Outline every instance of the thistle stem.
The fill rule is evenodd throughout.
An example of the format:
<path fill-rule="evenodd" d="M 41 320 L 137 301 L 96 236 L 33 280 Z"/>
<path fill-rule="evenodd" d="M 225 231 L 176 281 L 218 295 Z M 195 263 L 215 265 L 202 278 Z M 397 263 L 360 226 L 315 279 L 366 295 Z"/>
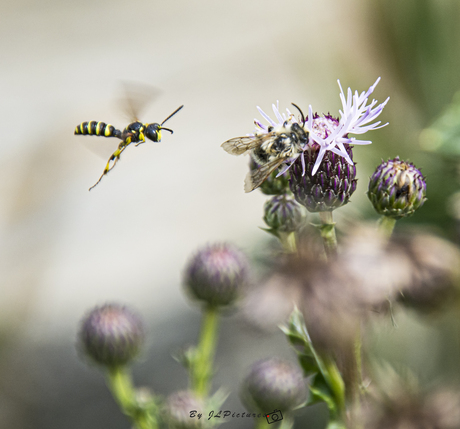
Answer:
<path fill-rule="evenodd" d="M 332 211 L 325 211 L 319 212 L 321 223 L 320 230 L 324 245 L 325 250 L 328 257 L 334 257 L 337 253 L 337 241 L 335 229 L 335 223 L 333 222 L 333 218 Z"/>
<path fill-rule="evenodd" d="M 131 376 L 125 366 L 118 366 L 116 367 L 110 368 L 107 374 L 107 384 L 114 398 L 120 407 L 123 413 L 129 417 L 133 423 L 135 429 L 157 429 L 158 425 L 156 419 L 148 409 L 139 404 L 136 398 L 136 392 L 132 382 Z"/>
<path fill-rule="evenodd" d="M 280 241 L 282 245 L 284 250 L 288 253 L 296 253 L 297 251 L 297 243 L 296 234 L 295 232 L 285 233 L 280 232 L 278 235 Z"/>
<path fill-rule="evenodd" d="M 256 418 L 256 422 L 254 428 L 257 429 L 268 429 L 269 427 L 269 426 L 267 422 L 266 418 Z"/>
<path fill-rule="evenodd" d="M 217 336 L 219 316 L 219 312 L 217 308 L 212 306 L 207 306 L 204 311 L 200 335 L 199 344 L 197 350 L 197 357 L 193 367 L 191 376 L 192 388 L 197 395 L 203 398 L 207 397 L 210 386 L 210 380 L 213 373 L 213 362 L 217 340 Z"/>
<path fill-rule="evenodd" d="M 388 238 L 390 238 L 392 234 L 394 227 L 396 223 L 396 219 L 391 218 L 384 216 L 383 215 L 379 222 L 379 230 Z"/>

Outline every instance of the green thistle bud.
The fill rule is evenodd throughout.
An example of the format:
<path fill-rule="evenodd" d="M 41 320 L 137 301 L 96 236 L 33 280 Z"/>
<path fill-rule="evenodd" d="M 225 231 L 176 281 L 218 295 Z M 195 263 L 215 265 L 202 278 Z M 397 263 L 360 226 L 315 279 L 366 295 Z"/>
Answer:
<path fill-rule="evenodd" d="M 199 251 L 191 258 L 185 271 L 184 282 L 186 288 L 194 298 L 214 307 L 231 305 L 241 296 L 248 281 L 248 263 L 244 254 L 234 246 L 229 244 L 216 244 L 207 246 Z"/>
<path fill-rule="evenodd" d="M 259 188 L 264 194 L 269 195 L 280 195 L 284 194 L 289 191 L 289 171 L 280 176 L 276 177 L 280 169 L 275 169 L 269 176 L 262 184 Z M 254 170 L 260 167 L 260 166 L 251 156 L 249 166 L 250 170 Z"/>
<path fill-rule="evenodd" d="M 426 200 L 426 184 L 425 179 L 419 170 L 412 164 L 401 161 L 398 156 L 395 159 L 382 162 L 371 177 L 369 183 L 368 196 L 376 211 L 380 214 L 393 219 L 398 219 L 411 216 L 415 211 L 423 205 Z"/>
<path fill-rule="evenodd" d="M 202 401 L 195 397 L 193 393 L 188 391 L 180 391 L 170 395 L 165 402 L 164 408 L 165 418 L 169 429 L 198 429 L 203 427 L 205 419 L 198 418 L 198 414 L 201 414 L 204 408 Z"/>
<path fill-rule="evenodd" d="M 326 151 L 319 165 L 315 168 L 315 164 L 320 154 L 320 147 L 317 143 L 313 143 L 301 154 L 290 169 L 290 188 L 297 202 L 306 207 L 308 211 L 313 212 L 332 211 L 348 203 L 357 186 L 356 171 L 356 165 L 350 165 L 344 157 L 331 151 Z M 313 118 L 313 125 L 319 133 L 320 129 L 324 138 L 338 127 L 339 120 L 330 115 L 320 116 L 315 114 Z M 349 159 L 353 160 L 352 145 L 343 144 Z M 303 169 L 302 156 L 305 163 L 305 175 L 303 175 Z"/>
<path fill-rule="evenodd" d="M 84 352 L 93 360 L 97 363 L 106 366 L 113 367 L 127 364 L 137 356 L 144 342 L 144 330 L 143 325 L 139 317 L 123 306 L 112 304 L 108 304 L 103 306 L 95 308 L 87 314 L 82 321 L 79 336 L 79 341 Z"/>
<path fill-rule="evenodd" d="M 297 231 L 303 223 L 305 218 L 302 208 L 293 198 L 285 195 L 278 195 L 273 197 L 266 202 L 264 206 L 264 222 L 270 227 L 272 232 L 283 232 L 287 233 Z"/>
<path fill-rule="evenodd" d="M 269 413 L 276 409 L 285 412 L 291 411 L 306 401 L 307 393 L 302 371 L 299 367 L 294 365 L 287 361 L 277 358 L 264 359 L 253 364 L 247 377 L 244 379 L 241 393 L 242 399 L 249 410 L 256 410 L 265 413 Z"/>

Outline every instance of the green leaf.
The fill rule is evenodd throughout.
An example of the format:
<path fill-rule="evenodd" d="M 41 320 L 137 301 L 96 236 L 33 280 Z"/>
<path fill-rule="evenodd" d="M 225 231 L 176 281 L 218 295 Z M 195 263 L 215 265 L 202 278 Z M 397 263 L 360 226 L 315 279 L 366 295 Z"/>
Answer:
<path fill-rule="evenodd" d="M 331 414 L 335 415 L 337 411 L 333 393 L 329 387 L 322 374 L 318 373 L 312 378 L 310 386 L 311 395 L 307 405 L 315 404 L 319 402 L 325 402 Z"/>
<path fill-rule="evenodd" d="M 181 350 L 172 355 L 173 359 L 180 363 L 185 369 L 189 370 L 194 367 L 196 360 L 197 360 L 198 352 L 197 348 L 195 346 L 191 346 L 189 347 Z"/>
<path fill-rule="evenodd" d="M 315 359 L 313 357 L 304 355 L 300 355 L 298 356 L 299 362 L 304 372 L 304 376 L 307 377 L 311 375 L 319 372 L 319 368 L 317 363 Z"/>

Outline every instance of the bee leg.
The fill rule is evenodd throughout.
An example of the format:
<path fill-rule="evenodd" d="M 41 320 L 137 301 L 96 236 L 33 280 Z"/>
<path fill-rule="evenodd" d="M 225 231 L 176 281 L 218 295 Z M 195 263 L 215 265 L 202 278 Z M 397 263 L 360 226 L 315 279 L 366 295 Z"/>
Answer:
<path fill-rule="evenodd" d="M 103 172 L 99 179 L 93 186 L 89 188 L 90 192 L 94 187 L 98 185 L 104 176 L 112 169 L 113 169 L 119 159 L 121 154 L 127 146 L 122 144 L 125 142 L 121 142 L 117 150 L 111 155 Z M 112 165 L 109 164 L 113 161 L 114 161 Z"/>
<path fill-rule="evenodd" d="M 304 177 L 305 176 L 306 170 L 305 157 L 303 153 L 300 154 L 301 159 L 302 169 L 302 177 Z"/>

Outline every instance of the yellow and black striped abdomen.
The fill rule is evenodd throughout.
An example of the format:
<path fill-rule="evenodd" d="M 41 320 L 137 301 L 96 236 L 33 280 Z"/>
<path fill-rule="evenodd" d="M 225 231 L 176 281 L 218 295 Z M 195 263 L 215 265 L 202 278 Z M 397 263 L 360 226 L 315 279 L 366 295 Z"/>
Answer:
<path fill-rule="evenodd" d="M 102 122 L 92 121 L 84 122 L 77 126 L 74 133 L 76 135 L 94 135 L 108 137 L 120 137 L 121 131 L 117 130 L 114 126 Z"/>

